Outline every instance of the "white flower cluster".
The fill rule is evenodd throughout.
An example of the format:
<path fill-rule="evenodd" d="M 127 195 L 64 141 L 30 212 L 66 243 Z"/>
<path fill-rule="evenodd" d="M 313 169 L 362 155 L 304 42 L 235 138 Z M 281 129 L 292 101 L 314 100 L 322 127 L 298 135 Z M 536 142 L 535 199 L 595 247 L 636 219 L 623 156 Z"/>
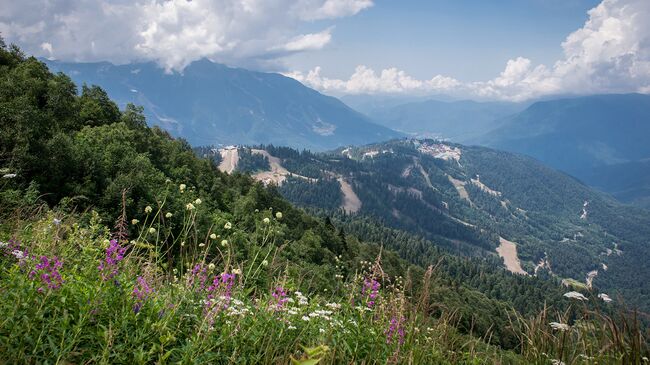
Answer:
<path fill-rule="evenodd" d="M 325 306 L 333 310 L 337 310 L 341 308 L 341 304 L 337 303 L 329 303 L 325 304 Z"/>
<path fill-rule="evenodd" d="M 24 252 L 19 250 L 13 250 L 11 253 L 15 258 L 19 260 L 23 260 L 25 257 Z"/>
<path fill-rule="evenodd" d="M 604 293 L 600 293 L 599 295 L 598 293 L 598 298 L 599 298 L 605 302 L 607 303 L 612 302 L 612 299 L 608 295 Z"/>
<path fill-rule="evenodd" d="M 301 305 L 306 305 L 308 304 L 308 300 L 306 296 L 302 295 L 304 294 L 299 291 L 296 291 L 294 294 L 298 300 L 298 304 Z"/>
<path fill-rule="evenodd" d="M 584 296 L 584 295 L 580 293 L 575 291 L 571 291 L 564 294 L 564 297 L 571 298 L 569 299 L 574 299 L 582 301 L 586 301 L 589 299 Z"/>
<path fill-rule="evenodd" d="M 567 331 L 570 330 L 570 326 L 567 324 L 556 322 L 550 322 L 549 325 L 555 330 L 563 331 Z"/>

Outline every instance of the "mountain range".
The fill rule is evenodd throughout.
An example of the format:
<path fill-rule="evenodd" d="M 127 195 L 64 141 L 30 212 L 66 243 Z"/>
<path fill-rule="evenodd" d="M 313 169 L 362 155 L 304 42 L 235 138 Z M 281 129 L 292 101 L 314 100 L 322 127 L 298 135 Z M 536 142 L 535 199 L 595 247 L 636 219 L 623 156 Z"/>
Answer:
<path fill-rule="evenodd" d="M 159 125 L 178 137 L 182 137 L 194 145 L 233 144 L 253 144 L 262 143 L 320 150 L 330 149 L 349 144 L 361 144 L 398 137 L 400 133 L 374 123 L 367 117 L 353 110 L 337 99 L 320 93 L 304 86 L 296 80 L 278 74 L 257 72 L 239 68 L 232 68 L 203 59 L 190 64 L 180 73 L 168 73 L 153 63 L 141 63 L 122 65 L 115 65 L 108 63 L 66 63 L 54 61 L 45 61 L 52 70 L 67 73 L 78 84 L 98 84 L 121 106 L 132 103 L 144 106 L 147 118 L 151 124 Z"/>
<path fill-rule="evenodd" d="M 593 186 L 611 194 L 623 201 L 650 207 L 650 162 L 650 95 L 636 94 L 624 94 L 620 95 L 597 95 L 537 102 L 519 113 L 494 121 L 499 127 L 475 139 L 475 143 L 531 156 L 553 167 L 566 172 Z"/>
<path fill-rule="evenodd" d="M 359 147 L 342 148 L 330 153 L 318 154 L 278 147 L 241 149 L 235 165 L 267 184 L 279 185 L 280 193 L 298 205 L 340 215 L 339 219 L 345 223 L 348 216 L 367 217 L 390 227 L 425 237 L 439 247 L 455 254 L 485 257 L 501 256 L 508 270 L 522 275 L 549 276 L 582 288 L 595 285 L 613 295 L 619 295 L 648 311 L 647 284 L 630 278 L 650 276 L 642 262 L 650 253 L 650 213 L 644 210 L 625 206 L 608 196 L 585 185 L 571 176 L 548 167 L 530 157 L 481 147 L 460 145 L 432 140 L 417 140 L 405 139 Z M 234 153 L 231 149 L 221 154 Z"/>

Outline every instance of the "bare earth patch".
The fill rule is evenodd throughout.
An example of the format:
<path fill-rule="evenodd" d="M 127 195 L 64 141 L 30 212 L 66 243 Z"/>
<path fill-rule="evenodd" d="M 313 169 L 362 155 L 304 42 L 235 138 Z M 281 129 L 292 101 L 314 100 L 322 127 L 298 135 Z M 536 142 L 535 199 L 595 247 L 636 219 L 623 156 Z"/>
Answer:
<path fill-rule="evenodd" d="M 510 272 L 523 275 L 528 275 L 521 266 L 521 264 L 517 254 L 517 250 L 516 243 L 507 240 L 502 237 L 499 237 L 500 241 L 500 245 L 496 250 L 500 257 L 504 258 L 505 266 Z"/>
<path fill-rule="evenodd" d="M 467 201 L 472 205 L 474 205 L 473 204 L 465 187 L 466 182 L 456 179 L 449 175 L 447 175 L 449 181 L 453 184 L 457 191 L 460 197 L 461 198 Z"/>
<path fill-rule="evenodd" d="M 314 182 L 318 181 L 315 179 L 292 173 L 281 165 L 281 160 L 278 158 L 269 154 L 266 150 L 252 149 L 252 153 L 264 155 L 268 159 L 271 170 L 260 172 L 254 175 L 253 178 L 264 183 L 266 185 L 273 183 L 279 186 L 285 181 L 288 176 L 291 176 L 304 179 L 310 182 Z"/>
<path fill-rule="evenodd" d="M 341 186 L 341 190 L 344 196 L 342 208 L 348 213 L 355 213 L 359 211 L 362 205 L 362 203 L 354 191 L 351 185 L 340 175 L 337 179 Z"/>
<path fill-rule="evenodd" d="M 236 168 L 239 160 L 238 149 L 235 147 L 230 147 L 219 150 L 222 160 L 218 167 L 219 170 L 226 173 L 232 173 Z"/>

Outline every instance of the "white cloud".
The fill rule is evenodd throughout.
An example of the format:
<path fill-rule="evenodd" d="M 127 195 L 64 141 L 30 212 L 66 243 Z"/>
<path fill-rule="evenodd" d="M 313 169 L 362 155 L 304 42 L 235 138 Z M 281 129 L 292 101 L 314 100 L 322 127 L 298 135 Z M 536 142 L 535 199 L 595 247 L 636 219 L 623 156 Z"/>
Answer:
<path fill-rule="evenodd" d="M 27 51 L 36 55 L 74 61 L 89 61 L 106 60 L 118 63 L 140 60 L 154 60 L 169 70 L 181 70 L 192 61 L 205 57 L 221 62 L 240 64 L 253 64 L 279 58 L 291 53 L 320 49 L 331 41 L 331 28 L 308 34 L 297 34 L 296 30 L 302 23 L 320 19 L 331 19 L 353 15 L 373 5 L 373 0 L 137 0 L 24 0 L 18 1 L 0 0 L 0 31 L 7 41 L 16 42 Z"/>
<path fill-rule="evenodd" d="M 349 80 L 343 80 L 331 79 L 321 76 L 321 67 L 317 67 L 306 74 L 299 72 L 286 73 L 286 76 L 292 77 L 312 87 L 326 92 L 355 94 L 366 93 L 370 94 L 381 93 L 406 93 L 429 92 L 442 92 L 452 90 L 461 83 L 455 79 L 438 75 L 430 80 L 418 80 L 395 68 L 385 69 L 378 75 L 371 69 L 365 66 L 358 66 Z"/>
<path fill-rule="evenodd" d="M 650 0 L 603 0 L 598 6 L 589 11 L 589 18 L 582 28 L 570 34 L 562 44 L 565 57 L 550 67 L 543 65 L 534 66 L 532 60 L 522 57 L 509 60 L 503 72 L 492 80 L 477 82 L 462 83 L 452 78 L 439 75 L 430 80 L 417 80 L 394 68 L 382 70 L 379 74 L 365 66 L 358 66 L 352 76 L 347 80 L 330 79 L 322 76 L 320 66 L 307 73 L 294 72 L 287 74 L 302 82 L 325 92 L 338 93 L 384 93 L 441 92 L 460 96 L 519 101 L 550 94 L 567 93 L 581 93 L 650 92 L 650 13 Z"/>

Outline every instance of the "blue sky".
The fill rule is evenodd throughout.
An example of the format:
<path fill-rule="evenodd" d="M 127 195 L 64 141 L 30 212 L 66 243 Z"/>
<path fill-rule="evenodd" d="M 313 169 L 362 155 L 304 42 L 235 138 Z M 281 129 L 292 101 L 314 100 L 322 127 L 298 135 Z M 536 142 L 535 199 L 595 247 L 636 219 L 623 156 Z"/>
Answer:
<path fill-rule="evenodd" d="M 561 44 L 568 34 L 581 27 L 588 18 L 587 12 L 601 1 L 589 0 L 502 0 L 492 1 L 470 0 L 411 0 L 407 1 L 379 0 L 370 8 L 354 16 L 334 21 L 324 21 L 304 27 L 310 31 L 316 31 L 326 25 L 334 25 L 332 42 L 322 50 L 290 56 L 287 61 L 291 68 L 302 70 L 320 66 L 332 77 L 347 77 L 357 65 L 363 64 L 375 69 L 397 67 L 418 78 L 427 78 L 437 74 L 449 75 L 463 81 L 488 80 L 502 71 L 505 64 L 509 59 L 523 56 L 542 64 L 551 64 L 562 56 Z"/>

